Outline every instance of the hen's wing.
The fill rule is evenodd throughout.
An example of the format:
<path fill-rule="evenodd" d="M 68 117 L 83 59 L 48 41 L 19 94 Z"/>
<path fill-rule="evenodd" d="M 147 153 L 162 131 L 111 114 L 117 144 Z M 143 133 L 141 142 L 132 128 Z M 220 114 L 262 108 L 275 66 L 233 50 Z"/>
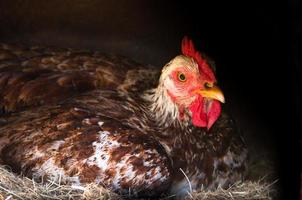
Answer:
<path fill-rule="evenodd" d="M 79 51 L 68 49 L 34 47 L 26 48 L 22 46 L 1 44 L 0 47 L 0 107 L 5 112 L 9 112 L 19 110 L 29 106 L 55 103 L 61 100 L 71 97 L 80 93 L 98 88 L 107 89 L 119 89 L 126 92 L 130 89 L 139 92 L 155 85 L 159 71 L 149 66 L 143 66 L 126 58 L 119 56 L 111 56 L 97 52 L 83 51 Z M 144 80 L 144 85 L 140 84 Z"/>
<path fill-rule="evenodd" d="M 133 193 L 143 195 L 156 195 L 169 188 L 171 167 L 170 162 L 163 148 L 155 139 L 128 124 L 134 118 L 139 119 L 139 113 L 132 109 L 138 106 L 127 101 L 116 92 L 112 91 L 95 90 L 54 106 L 43 106 L 10 115 L 7 119 L 9 123 L 0 128 L 0 149 L 2 162 L 11 166 L 18 172 L 22 171 L 25 175 L 39 179 L 45 176 L 63 180 L 75 184 L 95 183 L 102 184 L 115 191 L 125 193 Z"/>

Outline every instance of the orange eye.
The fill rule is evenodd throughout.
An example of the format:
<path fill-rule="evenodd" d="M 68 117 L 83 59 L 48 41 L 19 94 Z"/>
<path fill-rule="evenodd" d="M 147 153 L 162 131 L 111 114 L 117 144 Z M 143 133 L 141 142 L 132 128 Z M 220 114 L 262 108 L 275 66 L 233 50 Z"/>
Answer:
<path fill-rule="evenodd" d="M 182 82 L 185 82 L 186 81 L 186 77 L 184 73 L 180 72 L 178 74 L 178 80 Z"/>

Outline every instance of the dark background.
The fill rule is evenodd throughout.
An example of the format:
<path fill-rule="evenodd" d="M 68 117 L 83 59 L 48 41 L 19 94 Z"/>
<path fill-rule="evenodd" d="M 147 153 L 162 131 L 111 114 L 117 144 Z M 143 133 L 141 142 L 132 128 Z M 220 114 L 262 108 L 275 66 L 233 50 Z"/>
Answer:
<path fill-rule="evenodd" d="M 301 146 L 301 75 L 301 66 L 302 21 L 298 14 L 300 12 L 298 0 L 293 0 L 281 2 L 273 1 L 228 2 L 224 3 L 212 1 L 170 1 L 84 0 L 54 0 L 50 1 L 30 0 L 0 0 L 0 41 L 33 44 L 92 49 L 117 54 L 122 54 L 140 62 L 161 67 L 172 58 L 180 53 L 180 41 L 184 35 L 190 36 L 194 41 L 197 48 L 205 52 L 216 61 L 219 84 L 224 91 L 228 103 L 242 124 L 243 128 L 257 130 L 255 135 L 262 144 L 273 144 L 279 160 L 279 166 L 280 182 L 283 189 L 283 199 L 297 199 L 299 193 Z"/>

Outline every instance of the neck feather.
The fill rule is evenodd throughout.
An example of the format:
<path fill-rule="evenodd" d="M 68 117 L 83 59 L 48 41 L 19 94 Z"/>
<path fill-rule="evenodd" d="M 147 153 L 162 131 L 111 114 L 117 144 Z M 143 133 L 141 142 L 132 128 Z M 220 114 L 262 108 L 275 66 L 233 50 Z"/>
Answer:
<path fill-rule="evenodd" d="M 153 116 L 157 122 L 160 126 L 168 127 L 174 124 L 174 125 L 178 125 L 183 126 L 187 124 L 188 120 L 180 120 L 179 117 L 179 109 L 177 105 L 173 102 L 162 85 L 159 85 L 158 87 L 147 92 L 144 96 L 144 98 L 150 102 L 150 109 Z"/>

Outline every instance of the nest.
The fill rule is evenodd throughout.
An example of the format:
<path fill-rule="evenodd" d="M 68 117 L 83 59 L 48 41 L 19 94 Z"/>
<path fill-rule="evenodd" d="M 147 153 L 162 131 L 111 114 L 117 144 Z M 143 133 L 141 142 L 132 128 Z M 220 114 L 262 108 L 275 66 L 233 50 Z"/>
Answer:
<path fill-rule="evenodd" d="M 247 181 L 243 182 L 238 182 L 232 185 L 230 188 L 226 189 L 219 187 L 214 191 L 203 191 L 203 190 L 195 192 L 189 194 L 187 199 L 194 200 L 205 200 L 203 199 L 210 200 L 243 200 L 241 199 L 248 200 L 259 200 L 263 199 L 267 200 L 272 199 L 277 196 L 276 195 L 276 191 L 273 186 L 276 182 L 277 181 L 270 183 L 263 181 Z"/>
<path fill-rule="evenodd" d="M 113 200 L 122 199 L 122 197 L 100 186 L 94 184 L 90 184 L 85 187 L 67 185 L 49 180 L 43 182 L 45 183 L 38 183 L 33 180 L 26 177 L 18 176 L 3 167 L 0 167 L 0 200 L 10 200 L 17 199 L 32 200 L 53 199 L 58 200 L 65 199 L 106 200 Z M 239 183 L 236 183 L 227 189 L 219 188 L 214 191 L 201 190 L 196 192 L 189 193 L 186 199 L 199 200 L 203 199 L 212 200 L 219 200 L 230 199 L 234 200 L 241 199 L 251 200 L 266 199 L 271 199 L 276 195 L 276 191 L 274 188 L 274 183 L 268 183 L 262 179 L 258 181 L 247 181 Z M 168 197 L 164 199 L 173 199 L 173 197 Z"/>
<path fill-rule="evenodd" d="M 55 200 L 68 199 L 99 200 L 116 199 L 120 199 L 118 195 L 111 192 L 103 187 L 94 184 L 90 184 L 85 187 L 75 186 L 63 184 L 49 180 L 43 183 L 38 183 L 33 180 L 26 177 L 18 176 L 3 167 L 0 167 L 0 200 L 22 199 L 27 200 L 38 200 L 51 199 Z"/>

